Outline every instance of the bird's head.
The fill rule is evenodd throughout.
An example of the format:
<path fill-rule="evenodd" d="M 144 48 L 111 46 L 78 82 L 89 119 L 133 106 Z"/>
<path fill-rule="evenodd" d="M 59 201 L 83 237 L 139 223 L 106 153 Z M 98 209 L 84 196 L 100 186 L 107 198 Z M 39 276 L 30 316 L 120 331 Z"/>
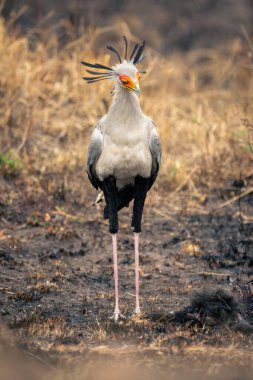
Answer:
<path fill-rule="evenodd" d="M 132 91 L 138 95 L 140 95 L 140 86 L 139 88 L 140 73 L 133 63 L 125 60 L 123 62 L 113 67 L 113 69 L 115 73 L 116 85 L 128 90 Z"/>
<path fill-rule="evenodd" d="M 90 68 L 100 70 L 98 71 L 87 69 L 86 70 L 91 76 L 82 78 L 88 82 L 86 83 L 92 83 L 103 80 L 109 79 L 113 79 L 115 83 L 115 88 L 122 88 L 127 91 L 131 91 L 140 96 L 139 80 L 140 82 L 141 73 L 146 73 L 143 71 L 139 71 L 136 67 L 137 64 L 142 61 L 144 57 L 143 53 L 145 46 L 145 40 L 140 45 L 136 43 L 129 57 L 128 56 L 128 42 L 125 36 L 123 37 L 125 46 L 124 58 L 121 58 L 120 54 L 115 48 L 111 46 L 107 46 L 108 49 L 114 53 L 115 53 L 119 61 L 115 66 L 110 67 L 96 63 L 92 64 L 87 62 L 80 62 L 85 66 Z"/>

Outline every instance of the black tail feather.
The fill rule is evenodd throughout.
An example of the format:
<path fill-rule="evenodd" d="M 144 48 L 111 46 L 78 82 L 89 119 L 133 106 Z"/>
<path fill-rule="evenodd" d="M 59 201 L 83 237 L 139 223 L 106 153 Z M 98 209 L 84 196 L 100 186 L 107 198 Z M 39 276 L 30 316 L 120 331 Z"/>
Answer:
<path fill-rule="evenodd" d="M 134 187 L 131 185 L 129 185 L 118 191 L 117 198 L 117 209 L 118 211 L 122 209 L 124 207 L 128 207 L 130 202 L 131 202 L 134 197 Z M 108 219 L 108 209 L 107 204 L 104 209 L 104 219 Z"/>

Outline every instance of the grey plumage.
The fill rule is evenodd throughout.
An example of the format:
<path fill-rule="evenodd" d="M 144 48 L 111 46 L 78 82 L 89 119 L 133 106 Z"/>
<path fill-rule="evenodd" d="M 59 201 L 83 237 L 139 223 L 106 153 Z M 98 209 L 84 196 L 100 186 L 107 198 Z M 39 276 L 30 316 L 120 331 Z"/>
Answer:
<path fill-rule="evenodd" d="M 92 185 L 97 189 L 98 189 L 99 185 L 98 186 L 99 180 L 96 174 L 96 170 L 95 169 L 97 161 L 100 156 L 102 151 L 103 141 L 103 137 L 102 133 L 100 129 L 100 124 L 98 123 L 93 132 L 91 138 L 88 149 L 87 164 L 87 171 L 88 177 Z"/>
<path fill-rule="evenodd" d="M 121 315 L 119 305 L 117 249 L 117 234 L 119 230 L 118 210 L 128 206 L 133 199 L 133 208 L 131 226 L 134 236 L 135 272 L 136 302 L 135 313 L 140 315 L 139 282 L 139 235 L 141 231 L 142 216 L 147 192 L 152 186 L 157 176 L 161 160 L 161 146 L 157 130 L 152 120 L 143 113 L 139 100 L 140 90 L 139 83 L 141 74 L 135 66 L 142 60 L 145 41 L 139 48 L 136 44 L 129 61 L 127 61 L 127 52 L 128 44 L 127 39 L 123 36 L 125 44 L 125 59 L 122 61 L 117 50 L 111 46 L 106 47 L 116 54 L 120 62 L 107 72 L 100 72 L 101 69 L 109 69 L 102 65 L 83 62 L 84 66 L 99 69 L 99 71 L 86 70 L 92 77 L 83 77 L 89 84 L 106 79 L 112 79 L 114 83 L 114 97 L 108 112 L 97 124 L 92 134 L 88 149 L 87 168 L 88 177 L 93 186 L 102 190 L 105 199 L 104 218 L 109 220 L 109 231 L 112 236 L 115 294 L 115 303 L 114 318 L 116 322 Z M 101 200 L 100 196 L 97 201 Z"/>
<path fill-rule="evenodd" d="M 103 190 L 103 180 L 109 176 L 115 177 L 118 191 L 117 194 L 117 206 L 118 210 L 128 205 L 130 201 L 134 198 L 134 188 L 135 178 L 139 176 L 148 179 L 148 191 L 152 187 L 157 177 L 161 161 L 161 146 L 159 136 L 154 122 L 142 112 L 137 96 L 131 92 L 122 88 L 116 79 L 123 73 L 136 83 L 136 76 L 137 70 L 133 63 L 125 62 L 115 67 L 115 86 L 116 93 L 115 98 L 108 112 L 97 124 L 93 132 L 88 150 L 87 171 L 90 181 L 95 188 Z M 136 55 L 142 51 L 144 43 L 139 49 Z M 107 217 L 106 209 L 103 216 Z M 98 76 L 93 81 L 99 80 Z"/>
<path fill-rule="evenodd" d="M 87 166 L 87 173 L 90 181 L 95 188 L 98 189 L 100 181 L 96 173 L 96 164 L 102 152 L 104 139 L 103 134 L 103 130 L 102 123 L 98 122 L 92 134 L 88 149 Z M 149 143 L 149 147 L 152 158 L 152 164 L 150 176 L 149 189 L 151 188 L 155 181 L 157 177 L 160 168 L 161 162 L 161 145 L 159 136 L 154 123 L 152 121 L 152 127 L 150 135 Z M 128 198 L 128 203 L 132 200 L 132 196 L 130 200 Z"/>
<path fill-rule="evenodd" d="M 154 123 L 154 127 L 151 132 L 150 139 L 150 149 L 152 157 L 152 166 L 150 180 L 149 189 L 151 188 L 157 177 L 161 163 L 161 153 L 162 155 L 161 148 L 161 144 L 159 136 L 156 129 L 155 125 Z"/>

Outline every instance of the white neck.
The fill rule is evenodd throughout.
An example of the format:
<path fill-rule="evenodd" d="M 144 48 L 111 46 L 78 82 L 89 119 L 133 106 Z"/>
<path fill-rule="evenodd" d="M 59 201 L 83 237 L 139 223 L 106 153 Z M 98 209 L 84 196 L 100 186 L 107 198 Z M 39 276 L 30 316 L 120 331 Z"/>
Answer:
<path fill-rule="evenodd" d="M 136 120 L 140 119 L 143 115 L 141 107 L 139 101 L 138 96 L 133 92 L 116 85 L 114 98 L 107 115 L 108 119 L 112 117 L 113 120 L 118 119 L 123 120 L 121 121 L 132 119 Z"/>

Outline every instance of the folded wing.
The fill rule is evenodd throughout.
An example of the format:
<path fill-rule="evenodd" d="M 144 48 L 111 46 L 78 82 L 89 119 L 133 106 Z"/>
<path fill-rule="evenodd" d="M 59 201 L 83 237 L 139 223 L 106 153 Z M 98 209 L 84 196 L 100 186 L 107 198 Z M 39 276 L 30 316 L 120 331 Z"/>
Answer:
<path fill-rule="evenodd" d="M 153 124 L 153 129 L 152 127 L 150 138 L 149 145 L 152 157 L 152 166 L 150 180 L 149 185 L 149 189 L 151 188 L 155 181 L 157 177 L 161 163 L 161 144 L 159 136 L 156 128 L 154 122 Z"/>
<path fill-rule="evenodd" d="M 88 177 L 92 185 L 97 189 L 98 189 L 99 185 L 99 180 L 96 174 L 95 168 L 97 161 L 99 158 L 101 154 L 103 145 L 103 136 L 99 123 L 94 130 L 92 134 L 88 149 L 87 166 L 87 171 Z"/>

